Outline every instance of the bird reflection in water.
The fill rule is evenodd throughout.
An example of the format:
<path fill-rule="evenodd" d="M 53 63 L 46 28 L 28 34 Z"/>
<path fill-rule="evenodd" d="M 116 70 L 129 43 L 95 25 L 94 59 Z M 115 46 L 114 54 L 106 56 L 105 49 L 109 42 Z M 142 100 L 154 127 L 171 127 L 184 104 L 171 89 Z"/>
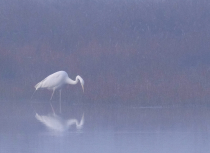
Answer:
<path fill-rule="evenodd" d="M 61 112 L 61 89 L 65 84 L 69 84 L 74 85 L 78 83 L 79 82 L 80 82 L 84 93 L 84 81 L 78 74 L 75 80 L 73 80 L 69 78 L 67 73 L 64 71 L 59 71 L 57 72 L 56 72 L 50 75 L 40 82 L 35 85 L 35 89 L 36 89 L 33 94 L 31 98 L 31 100 L 33 96 L 38 89 L 43 89 L 45 88 L 53 91 L 50 99 L 50 105 L 55 116 L 55 112 L 53 107 L 51 103 L 52 98 L 55 91 L 55 90 L 59 90 L 60 92 L 60 114 Z"/>
<path fill-rule="evenodd" d="M 83 128 L 84 122 L 84 114 L 83 114 L 81 119 L 79 123 L 78 120 L 74 119 L 70 119 L 66 120 L 62 119 L 60 116 L 53 114 L 52 114 L 45 116 L 44 115 L 42 116 L 36 113 L 35 118 L 42 123 L 50 130 L 56 132 L 63 132 L 68 131 L 68 130 L 72 125 L 76 125 L 76 129 L 81 130 Z"/>

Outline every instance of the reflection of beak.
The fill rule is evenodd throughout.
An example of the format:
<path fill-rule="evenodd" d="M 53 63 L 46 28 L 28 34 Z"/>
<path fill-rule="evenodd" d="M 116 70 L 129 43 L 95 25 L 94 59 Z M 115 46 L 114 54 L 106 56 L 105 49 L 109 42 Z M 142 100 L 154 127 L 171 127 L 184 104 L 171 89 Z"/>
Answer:
<path fill-rule="evenodd" d="M 83 91 L 84 93 L 84 86 L 82 86 Z"/>

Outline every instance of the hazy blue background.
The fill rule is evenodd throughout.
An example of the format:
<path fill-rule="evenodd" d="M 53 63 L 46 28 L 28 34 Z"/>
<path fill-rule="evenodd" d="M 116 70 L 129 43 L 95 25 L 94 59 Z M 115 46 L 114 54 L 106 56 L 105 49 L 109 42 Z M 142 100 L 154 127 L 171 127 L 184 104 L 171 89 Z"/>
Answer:
<path fill-rule="evenodd" d="M 150 153 L 208 153 L 210 149 L 210 109 L 209 105 L 210 91 L 210 4 L 209 0 L 0 0 L 0 131 L 0 153 L 59 153 L 137 153 L 141 152 Z M 48 102 L 52 91 L 44 90 L 38 91 L 30 101 L 31 96 L 34 91 L 34 85 L 50 74 L 60 70 L 65 70 L 73 80 L 79 73 L 85 81 L 85 91 L 83 95 L 81 85 L 72 86 L 68 85 L 62 91 L 62 105 L 63 112 L 59 115 L 64 119 L 74 118 L 80 120 L 83 113 L 85 114 L 85 121 L 84 128 L 78 132 L 74 126 L 66 133 L 59 135 L 52 135 L 35 117 L 35 111 L 41 115 L 46 115 L 52 112 Z M 52 103 L 58 114 L 58 92 L 55 92 Z"/>
<path fill-rule="evenodd" d="M 121 1 L 115 0 L 8 0 L 0 0 L 0 95 L 1 99 L 29 99 L 34 89 L 34 85 L 43 79 L 48 75 L 59 70 L 64 70 L 68 72 L 70 77 L 74 79 L 78 73 L 85 79 L 85 95 L 81 97 L 83 102 L 89 103 L 98 102 L 129 104 L 152 105 L 190 104 L 194 103 L 199 104 L 207 104 L 210 93 L 210 73 L 209 69 L 210 63 L 210 5 L 208 1 L 204 0 L 195 1 L 193 0 L 168 0 L 164 1 L 158 0 L 123 0 Z M 63 91 L 63 100 L 76 100 L 81 94 L 81 86 L 69 87 Z M 43 91 L 36 98 L 43 100 L 48 99 L 51 93 L 47 91 Z"/>

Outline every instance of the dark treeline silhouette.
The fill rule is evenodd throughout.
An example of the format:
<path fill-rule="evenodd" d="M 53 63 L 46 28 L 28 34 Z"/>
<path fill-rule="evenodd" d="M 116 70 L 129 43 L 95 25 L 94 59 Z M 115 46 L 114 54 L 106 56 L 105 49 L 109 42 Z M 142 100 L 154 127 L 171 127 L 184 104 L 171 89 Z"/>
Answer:
<path fill-rule="evenodd" d="M 164 1 L 158 0 L 143 0 L 139 1 L 135 0 L 62 0 L 2 0 L 0 3 L 0 97 L 3 99 L 29 99 L 34 89 L 34 85 L 48 75 L 59 70 L 64 70 L 68 72 L 70 77 L 74 79 L 78 73 L 85 79 L 85 93 L 83 96 L 80 85 L 73 87 L 68 87 L 63 93 L 63 99 L 67 101 L 74 100 L 81 96 L 83 102 L 128 103 L 126 104 L 156 105 L 196 103 L 201 104 L 208 103 L 208 99 L 210 94 L 210 73 L 209 69 L 210 63 L 210 3 L 206 0 L 168 0 Z M 49 98 L 50 92 L 43 93 L 35 98 L 39 99 L 45 99 Z"/>

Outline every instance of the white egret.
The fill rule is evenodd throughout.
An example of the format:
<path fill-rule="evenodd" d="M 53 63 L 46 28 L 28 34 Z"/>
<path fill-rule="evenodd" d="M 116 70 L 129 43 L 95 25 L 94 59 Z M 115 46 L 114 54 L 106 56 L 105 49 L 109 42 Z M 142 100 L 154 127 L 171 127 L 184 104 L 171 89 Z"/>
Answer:
<path fill-rule="evenodd" d="M 61 112 L 61 89 L 65 84 L 69 84 L 74 85 L 78 83 L 79 80 L 80 82 L 84 93 L 84 80 L 78 75 L 77 75 L 75 80 L 73 80 L 69 78 L 67 73 L 64 71 L 59 71 L 57 72 L 56 72 L 50 75 L 40 82 L 35 85 L 35 89 L 36 89 L 35 91 L 41 88 L 45 88 L 53 91 L 51 96 L 50 101 L 52 100 L 53 95 L 55 90 L 60 90 L 60 114 Z M 51 107 L 54 114 L 55 114 L 55 112 L 52 106 L 51 102 L 50 103 Z"/>
<path fill-rule="evenodd" d="M 60 117 L 56 115 L 54 115 L 42 116 L 36 113 L 35 118 L 42 123 L 50 130 L 57 132 L 64 132 L 68 130 L 71 126 L 75 124 L 77 129 L 82 129 L 82 128 L 84 124 L 84 113 L 80 121 L 79 123 L 78 120 L 74 119 L 71 119 L 65 120 Z"/>

